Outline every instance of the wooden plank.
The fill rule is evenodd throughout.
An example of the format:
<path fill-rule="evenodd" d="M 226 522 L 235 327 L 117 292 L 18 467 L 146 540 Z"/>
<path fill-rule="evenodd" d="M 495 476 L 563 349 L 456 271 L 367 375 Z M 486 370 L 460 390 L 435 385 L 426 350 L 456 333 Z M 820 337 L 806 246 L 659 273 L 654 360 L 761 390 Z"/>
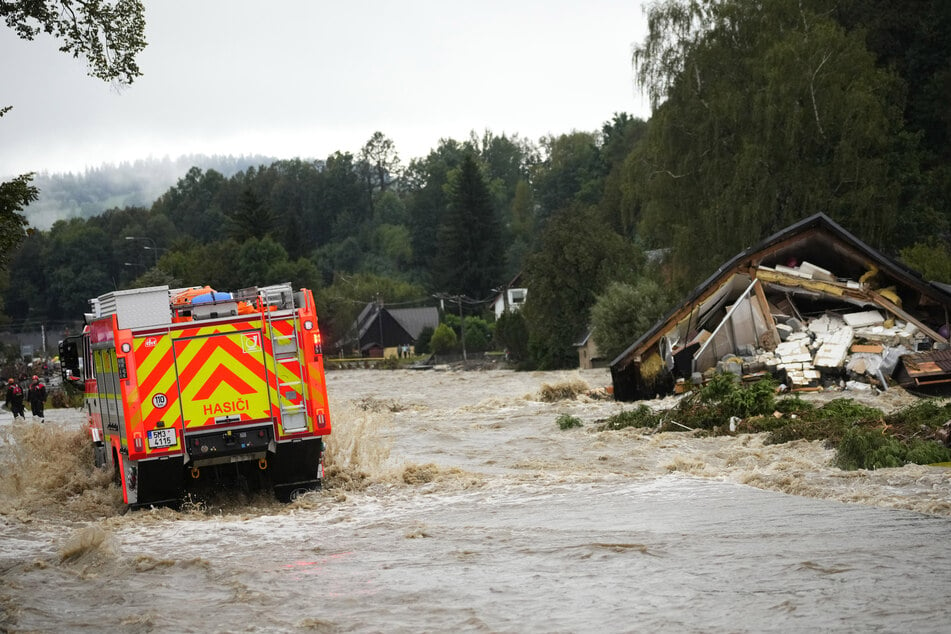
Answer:
<path fill-rule="evenodd" d="M 761 284 L 757 278 L 754 290 L 760 308 L 760 312 L 765 319 L 768 328 L 773 340 L 774 347 L 779 344 L 781 340 L 766 297 Z M 759 344 L 762 345 L 762 340 Z"/>
<path fill-rule="evenodd" d="M 890 301 L 874 291 L 870 290 L 867 293 L 869 297 L 889 312 L 909 323 L 913 324 L 923 333 L 935 341 L 943 343 L 949 343 L 948 339 L 942 336 L 919 321 Z"/>

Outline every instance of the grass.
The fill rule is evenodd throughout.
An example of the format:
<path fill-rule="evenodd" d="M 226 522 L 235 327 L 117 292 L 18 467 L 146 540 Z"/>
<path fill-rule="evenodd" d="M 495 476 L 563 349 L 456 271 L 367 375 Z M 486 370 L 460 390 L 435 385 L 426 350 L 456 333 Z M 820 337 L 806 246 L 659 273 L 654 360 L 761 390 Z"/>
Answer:
<path fill-rule="evenodd" d="M 951 461 L 951 449 L 935 439 L 935 432 L 951 418 L 951 405 L 925 399 L 886 416 L 881 410 L 844 398 L 832 400 L 819 407 L 796 396 L 776 398 L 775 383 L 768 378 L 750 385 L 742 385 L 731 375 L 722 373 L 702 388 L 687 395 L 673 408 L 655 412 L 643 404 L 598 422 L 600 431 L 618 430 L 629 427 L 652 428 L 657 431 L 681 431 L 688 429 L 704 435 L 729 435 L 731 418 L 737 433 L 768 433 L 766 443 L 777 444 L 803 439 L 824 441 L 836 449 L 836 465 L 845 470 L 897 467 L 906 464 L 933 464 Z"/>

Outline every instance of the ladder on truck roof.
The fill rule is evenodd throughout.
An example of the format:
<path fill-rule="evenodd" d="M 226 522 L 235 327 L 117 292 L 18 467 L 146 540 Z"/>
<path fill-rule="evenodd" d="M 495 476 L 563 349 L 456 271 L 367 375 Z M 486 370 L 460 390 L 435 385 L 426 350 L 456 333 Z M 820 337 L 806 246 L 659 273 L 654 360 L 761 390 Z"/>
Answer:
<path fill-rule="evenodd" d="M 294 294 L 290 283 L 258 288 L 263 305 L 268 332 L 272 346 L 273 370 L 275 374 L 278 394 L 278 402 L 283 428 L 286 432 L 296 432 L 306 430 L 307 426 L 306 414 L 308 397 L 303 380 L 303 369 L 299 355 L 298 334 L 300 327 L 298 314 L 295 309 Z M 292 332 L 288 335 L 281 333 L 274 328 L 274 321 L 289 319 L 293 322 Z M 300 395 L 299 404 L 293 402 L 290 396 L 285 394 L 290 390 Z M 291 315 L 282 314 L 285 309 L 292 309 Z M 284 372 L 282 377 L 281 367 L 290 372 Z"/>

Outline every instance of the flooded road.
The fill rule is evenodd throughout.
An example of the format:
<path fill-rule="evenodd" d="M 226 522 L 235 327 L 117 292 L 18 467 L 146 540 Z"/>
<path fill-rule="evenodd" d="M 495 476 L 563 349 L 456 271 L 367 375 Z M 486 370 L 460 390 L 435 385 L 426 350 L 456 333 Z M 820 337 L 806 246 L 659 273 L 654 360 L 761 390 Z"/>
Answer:
<path fill-rule="evenodd" d="M 163 509 L 120 514 L 119 492 L 84 462 L 77 411 L 52 410 L 46 426 L 0 422 L 5 473 L 0 492 L 0 629 L 6 631 L 251 632 L 546 632 L 657 631 L 682 632 L 945 631 L 951 611 L 945 596 L 951 584 L 951 477 L 946 469 L 914 466 L 870 472 L 843 472 L 829 465 L 833 453 L 820 443 L 798 442 L 770 447 L 757 435 L 702 439 L 687 433 L 648 434 L 643 430 L 597 431 L 597 421 L 632 406 L 587 396 L 550 403 L 539 398 L 543 386 L 580 381 L 595 389 L 611 383 L 606 370 L 556 373 L 389 371 L 354 370 L 328 374 L 334 432 L 328 451 L 326 489 L 283 506 L 264 496 L 197 500 L 178 511 Z M 555 421 L 562 413 L 578 417 L 584 426 L 562 431 Z"/>

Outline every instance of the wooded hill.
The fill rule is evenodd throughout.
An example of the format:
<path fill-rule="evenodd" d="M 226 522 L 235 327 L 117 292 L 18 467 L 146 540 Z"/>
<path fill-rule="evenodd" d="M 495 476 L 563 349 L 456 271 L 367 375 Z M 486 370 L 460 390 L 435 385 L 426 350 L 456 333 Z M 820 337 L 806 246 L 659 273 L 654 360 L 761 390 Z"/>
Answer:
<path fill-rule="evenodd" d="M 380 298 L 386 305 L 433 302 L 433 294 L 466 295 L 472 311 L 520 272 L 530 294 L 521 315 L 500 327 L 503 344 L 529 367 L 569 367 L 577 362 L 572 345 L 591 323 L 608 356 L 641 333 L 684 292 L 742 249 L 801 218 L 823 211 L 879 251 L 902 259 L 929 279 L 951 282 L 948 227 L 951 216 L 951 116 L 947 107 L 951 76 L 951 4 L 937 0 L 893 3 L 882 0 L 776 0 L 766 3 L 684 0 L 655 3 L 648 9 L 649 34 L 635 50 L 633 72 L 655 105 L 648 123 L 620 113 L 595 132 L 571 132 L 535 140 L 484 132 L 463 140 L 445 139 L 426 156 L 403 162 L 385 134 L 377 132 L 357 154 L 338 152 L 320 160 L 273 161 L 228 174 L 194 167 L 149 206 L 112 208 L 94 217 L 66 219 L 30 235 L 14 256 L 1 286 L 4 319 L 15 329 L 26 323 L 75 319 L 88 309 L 87 299 L 116 288 L 167 283 L 173 286 L 207 284 L 222 290 L 286 281 L 314 288 L 331 351 L 365 303 Z"/>

